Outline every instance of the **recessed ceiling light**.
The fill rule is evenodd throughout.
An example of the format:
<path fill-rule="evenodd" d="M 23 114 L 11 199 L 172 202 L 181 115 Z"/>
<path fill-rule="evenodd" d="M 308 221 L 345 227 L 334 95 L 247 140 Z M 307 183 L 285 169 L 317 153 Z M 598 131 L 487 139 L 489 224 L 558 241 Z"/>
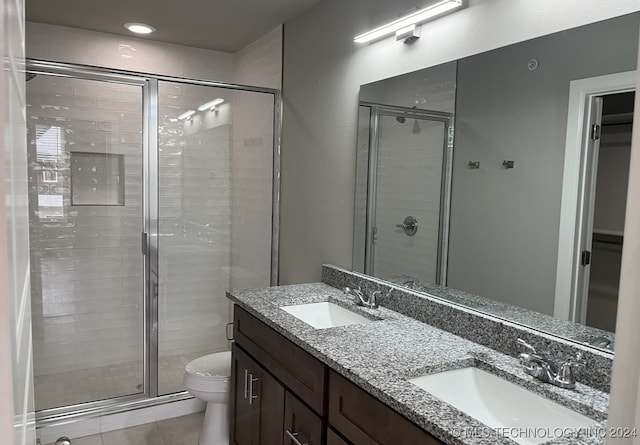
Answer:
<path fill-rule="evenodd" d="M 137 23 L 131 22 L 133 23 L 126 23 L 124 26 L 125 28 L 134 33 L 141 34 L 148 34 L 153 32 L 156 31 L 156 28 L 152 26 L 145 24 L 141 23 Z"/>

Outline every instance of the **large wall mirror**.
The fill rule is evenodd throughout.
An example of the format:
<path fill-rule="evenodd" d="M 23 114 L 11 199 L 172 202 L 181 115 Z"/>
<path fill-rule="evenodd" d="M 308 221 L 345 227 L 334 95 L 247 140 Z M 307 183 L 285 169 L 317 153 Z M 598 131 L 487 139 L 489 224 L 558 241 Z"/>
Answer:
<path fill-rule="evenodd" d="M 508 46 L 419 71 L 361 86 L 357 157 L 353 269 L 539 330 L 613 352 L 632 128 L 640 13 L 635 13 Z"/>

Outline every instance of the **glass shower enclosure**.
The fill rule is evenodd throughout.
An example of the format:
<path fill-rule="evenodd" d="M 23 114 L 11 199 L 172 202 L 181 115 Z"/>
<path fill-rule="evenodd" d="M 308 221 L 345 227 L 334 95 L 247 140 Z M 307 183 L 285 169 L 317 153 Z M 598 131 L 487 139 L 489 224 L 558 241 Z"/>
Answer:
<path fill-rule="evenodd" d="M 199 356 L 228 349 L 227 326 L 231 319 L 231 305 L 224 295 L 228 288 L 268 286 L 277 282 L 278 193 L 280 93 L 275 90 L 29 60 L 27 91 L 31 277 L 34 348 L 34 374 L 37 417 L 42 423 L 72 413 L 140 406 L 189 397 L 181 384 L 185 363 Z"/>
<path fill-rule="evenodd" d="M 451 190 L 452 141 L 453 115 L 446 112 L 373 103 L 362 101 L 359 109 L 358 161 L 359 169 L 366 165 L 367 175 L 357 175 L 356 191 L 357 195 L 355 216 L 357 229 L 354 233 L 354 264 L 361 264 L 366 274 L 395 281 L 416 280 L 446 284 L 448 241 L 449 213 Z"/>

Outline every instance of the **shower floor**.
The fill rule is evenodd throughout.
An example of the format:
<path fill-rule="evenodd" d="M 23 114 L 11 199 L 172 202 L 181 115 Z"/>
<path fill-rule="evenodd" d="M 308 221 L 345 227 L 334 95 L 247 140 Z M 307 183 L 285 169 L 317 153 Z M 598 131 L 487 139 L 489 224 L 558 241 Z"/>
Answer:
<path fill-rule="evenodd" d="M 142 363 L 138 361 L 106 366 L 72 371 L 34 377 L 35 403 L 36 411 L 135 394 L 142 393 L 143 371 Z M 161 357 L 159 365 L 159 394 L 168 394 L 185 390 L 182 383 L 185 365 L 190 361 L 208 353 L 202 352 Z"/>

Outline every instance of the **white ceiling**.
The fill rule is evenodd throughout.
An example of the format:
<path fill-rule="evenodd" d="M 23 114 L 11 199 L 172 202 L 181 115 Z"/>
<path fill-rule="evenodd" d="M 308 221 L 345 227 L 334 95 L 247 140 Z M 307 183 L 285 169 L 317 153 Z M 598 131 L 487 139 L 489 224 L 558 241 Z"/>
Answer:
<path fill-rule="evenodd" d="M 26 0 L 26 20 L 30 21 L 131 36 L 135 35 L 123 28 L 125 22 L 141 22 L 149 24 L 157 28 L 156 32 L 143 38 L 171 43 L 229 52 L 235 52 L 257 39 L 280 24 L 289 20 L 316 4 L 320 0 L 107 0 L 103 1 L 89 0 Z"/>

